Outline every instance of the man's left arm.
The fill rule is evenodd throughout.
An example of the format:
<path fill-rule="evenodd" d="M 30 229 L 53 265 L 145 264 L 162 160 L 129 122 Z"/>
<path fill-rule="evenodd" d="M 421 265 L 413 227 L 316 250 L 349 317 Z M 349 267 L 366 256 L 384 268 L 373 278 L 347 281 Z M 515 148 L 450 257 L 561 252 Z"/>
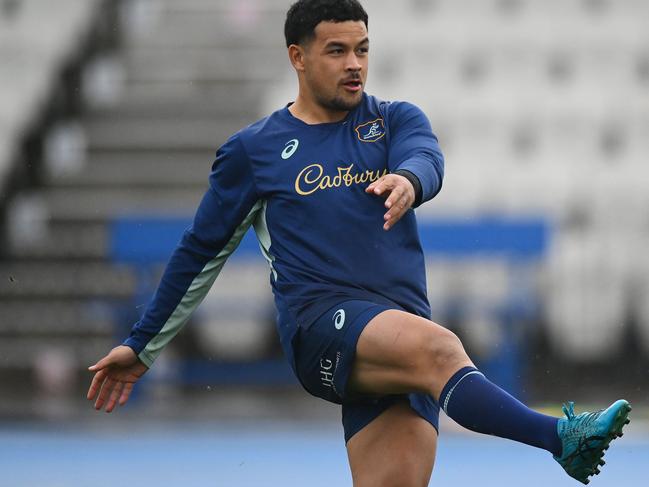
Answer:
<path fill-rule="evenodd" d="M 441 190 L 444 171 L 444 160 L 436 137 L 433 133 L 428 119 L 420 109 L 410 103 L 398 102 L 387 107 L 389 117 L 386 117 L 390 132 L 390 139 L 388 153 L 388 166 L 390 173 L 368 186 L 366 191 L 386 198 L 385 205 L 388 210 L 385 215 L 384 229 L 389 230 L 405 213 L 409 208 L 413 208 L 431 199 Z"/>

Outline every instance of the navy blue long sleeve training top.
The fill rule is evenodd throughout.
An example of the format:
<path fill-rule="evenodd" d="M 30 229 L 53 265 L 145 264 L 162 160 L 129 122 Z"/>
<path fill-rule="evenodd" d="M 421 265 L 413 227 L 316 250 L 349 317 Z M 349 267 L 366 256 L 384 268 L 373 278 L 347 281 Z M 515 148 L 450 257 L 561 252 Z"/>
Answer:
<path fill-rule="evenodd" d="M 236 133 L 218 150 L 209 179 L 209 185 L 192 222 L 171 257 L 152 301 L 124 344 L 132 348 L 144 364 L 150 366 L 165 346 L 187 321 L 206 294 L 226 261 L 250 226 L 254 226 L 262 252 L 271 267 L 270 280 L 278 312 L 278 329 L 284 350 L 291 354 L 289 345 L 298 326 L 308 326 L 329 308 L 344 300 L 362 299 L 399 307 L 428 318 L 430 310 L 427 298 L 424 259 L 413 210 L 409 210 L 389 231 L 383 230 L 384 198 L 364 192 L 367 186 L 384 175 L 400 169 L 413 173 L 421 184 L 421 202 L 428 201 L 440 191 L 443 177 L 443 157 L 428 120 L 420 109 L 406 102 L 385 102 L 365 93 L 361 103 L 340 122 L 309 125 L 294 117 L 286 107 Z"/>

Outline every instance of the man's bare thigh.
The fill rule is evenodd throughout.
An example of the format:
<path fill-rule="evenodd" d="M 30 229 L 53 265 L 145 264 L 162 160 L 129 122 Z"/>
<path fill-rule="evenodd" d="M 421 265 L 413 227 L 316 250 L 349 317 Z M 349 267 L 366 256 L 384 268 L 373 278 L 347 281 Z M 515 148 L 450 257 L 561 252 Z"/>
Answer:
<path fill-rule="evenodd" d="M 356 348 L 356 354 L 348 386 L 349 394 L 398 394 L 416 392 L 429 394 L 437 399 L 441 390 L 453 373 L 463 367 L 472 365 L 459 340 L 451 331 L 427 319 L 400 310 L 387 310 L 377 315 L 366 325 L 359 338 Z"/>

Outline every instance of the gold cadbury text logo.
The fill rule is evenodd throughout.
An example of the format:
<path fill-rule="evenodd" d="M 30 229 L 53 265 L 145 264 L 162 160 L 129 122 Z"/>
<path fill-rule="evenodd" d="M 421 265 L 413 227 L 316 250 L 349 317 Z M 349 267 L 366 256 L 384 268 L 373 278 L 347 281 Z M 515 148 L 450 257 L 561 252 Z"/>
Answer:
<path fill-rule="evenodd" d="M 304 196 L 312 194 L 319 190 L 322 190 L 344 186 L 348 187 L 355 185 L 376 181 L 381 177 L 388 174 L 388 169 L 372 171 L 368 170 L 361 172 L 352 173 L 353 164 L 346 167 L 337 167 L 337 175 L 332 177 L 328 175 L 324 175 L 324 170 L 322 165 L 315 163 L 304 168 L 298 175 L 295 182 L 295 191 L 299 194 Z"/>

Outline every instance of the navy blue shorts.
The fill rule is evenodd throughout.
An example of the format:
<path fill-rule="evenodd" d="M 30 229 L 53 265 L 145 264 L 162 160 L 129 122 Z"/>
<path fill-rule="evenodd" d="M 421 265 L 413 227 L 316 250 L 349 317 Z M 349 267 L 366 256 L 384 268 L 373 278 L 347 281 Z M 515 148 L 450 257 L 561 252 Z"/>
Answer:
<path fill-rule="evenodd" d="M 392 405 L 401 401 L 408 402 L 414 411 L 429 422 L 438 430 L 439 414 L 439 407 L 436 401 L 429 395 L 417 393 L 383 396 L 346 396 L 346 388 L 356 351 L 358 339 L 365 326 L 377 315 L 389 309 L 401 309 L 396 306 L 390 307 L 362 300 L 343 301 L 330 309 L 310 325 L 300 327 L 293 343 L 298 377 L 304 388 L 311 394 L 333 403 L 342 404 L 342 419 L 346 442 L 354 435 Z"/>

